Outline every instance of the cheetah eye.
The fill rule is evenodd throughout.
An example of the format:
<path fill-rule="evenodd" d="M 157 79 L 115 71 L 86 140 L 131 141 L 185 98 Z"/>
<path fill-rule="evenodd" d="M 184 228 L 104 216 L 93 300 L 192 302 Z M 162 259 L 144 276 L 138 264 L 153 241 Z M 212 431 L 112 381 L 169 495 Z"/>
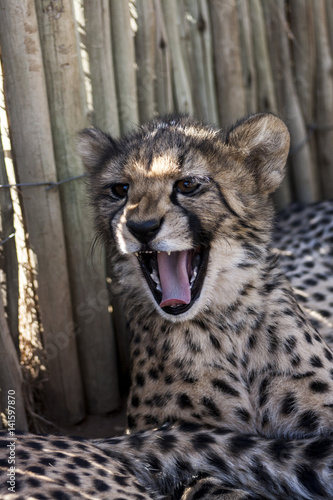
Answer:
<path fill-rule="evenodd" d="M 197 190 L 200 186 L 201 185 L 196 179 L 190 178 L 186 178 L 176 182 L 175 187 L 176 191 L 177 191 L 183 194 L 190 194 Z"/>
<path fill-rule="evenodd" d="M 111 185 L 111 192 L 114 197 L 118 199 L 123 199 L 127 197 L 129 188 L 129 184 L 125 183 L 119 183 Z"/>

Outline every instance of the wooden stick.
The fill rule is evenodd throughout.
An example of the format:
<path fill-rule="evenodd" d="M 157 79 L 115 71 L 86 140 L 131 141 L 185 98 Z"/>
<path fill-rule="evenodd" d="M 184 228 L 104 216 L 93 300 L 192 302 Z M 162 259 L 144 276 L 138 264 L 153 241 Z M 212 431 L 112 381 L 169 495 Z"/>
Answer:
<path fill-rule="evenodd" d="M 277 68 L 275 68 L 276 60 L 276 50 L 272 39 L 272 35 L 269 24 L 269 12 L 270 6 L 267 1 L 262 3 L 258 0 L 250 0 L 251 15 L 253 28 L 254 43 L 256 67 L 257 71 L 258 95 L 258 111 L 269 111 L 278 114 L 279 110 L 278 105 L 280 88 L 278 85 L 274 85 Z M 280 210 L 289 204 L 292 200 L 289 169 L 287 169 L 286 175 L 279 189 L 272 195 L 277 209 Z M 266 23 L 265 21 L 264 12 L 266 15 Z"/>
<path fill-rule="evenodd" d="M 46 191 L 44 187 L 22 188 L 22 203 L 26 230 L 29 235 L 30 251 L 34 253 L 37 261 L 39 308 L 43 325 L 43 339 L 47 358 L 48 380 L 45 391 L 45 398 L 54 420 L 74 423 L 80 421 L 85 416 L 82 385 L 76 348 L 64 236 L 59 194 L 55 189 Z M 0 39 L 5 79 L 5 90 L 7 109 L 10 121 L 12 146 L 15 152 L 15 164 L 17 180 L 21 182 L 57 181 L 43 67 L 34 0 L 13 0 L 4 6 L 0 20 Z"/>
<path fill-rule="evenodd" d="M 109 0 L 103 0 L 96 2 L 89 0 L 84 0 L 84 14 L 85 24 L 81 38 L 81 43 L 83 44 L 88 55 L 93 103 L 93 124 L 98 127 L 114 136 L 119 136 L 120 131 L 114 69 L 114 65 L 112 49 L 110 13 Z"/>
<path fill-rule="evenodd" d="M 241 57 L 243 72 L 243 76 L 246 99 L 246 112 L 249 114 L 257 112 L 257 77 L 255 69 L 254 53 L 253 48 L 253 32 L 249 8 L 248 0 L 237 0 L 237 8 L 239 27 L 241 52 Z"/>
<path fill-rule="evenodd" d="M 217 91 L 215 81 L 214 63 L 213 44 L 212 27 L 209 10 L 208 0 L 199 0 L 199 19 L 205 28 L 202 33 L 203 58 L 204 70 L 206 76 L 206 80 L 208 113 L 209 120 L 214 123 L 219 123 L 218 110 Z"/>
<path fill-rule="evenodd" d="M 137 67 L 137 87 L 140 121 L 145 121 L 153 117 L 156 113 L 155 91 L 156 79 L 156 74 L 155 70 L 156 64 L 156 21 L 155 10 L 153 0 L 137 0 L 136 4 L 137 8 L 137 30 L 135 38 L 136 57 Z"/>
<path fill-rule="evenodd" d="M 185 39 L 187 43 L 182 43 L 186 51 L 191 79 L 192 91 L 195 110 L 195 114 L 202 119 L 218 123 L 218 118 L 216 92 L 214 79 L 212 46 L 210 36 L 211 36 L 209 15 L 206 2 L 201 2 L 185 0 L 184 5 L 184 11 L 187 14 L 183 16 L 187 31 Z"/>
<path fill-rule="evenodd" d="M 133 33 L 131 29 L 129 5 L 127 0 L 111 0 L 110 3 L 112 46 L 114 61 L 115 74 L 118 103 L 118 109 L 121 133 L 125 133 L 131 130 L 133 126 L 139 123 L 139 116 L 137 94 L 135 64 L 135 51 L 134 46 Z"/>
<path fill-rule="evenodd" d="M 165 19 L 166 30 L 168 34 L 169 45 L 172 61 L 172 71 L 174 92 L 177 110 L 179 112 L 193 113 L 194 109 L 190 84 L 183 56 L 178 25 L 179 21 L 177 13 L 177 7 L 176 0 L 163 0 L 161 2 Z"/>
<path fill-rule="evenodd" d="M 214 42 L 215 65 L 219 110 L 219 114 L 221 125 L 229 125 L 233 122 L 243 117 L 246 113 L 246 105 L 240 54 L 239 35 L 239 31 L 236 8 L 236 0 L 231 0 L 227 2 L 222 2 L 219 0 L 212 0 L 209 4 L 212 23 Z"/>
<path fill-rule="evenodd" d="M 156 16 L 156 95 L 157 109 L 159 114 L 163 114 L 170 113 L 174 108 L 174 101 L 172 85 L 171 64 L 171 59 L 169 43 L 165 23 L 164 16 L 161 4 L 161 0 L 154 0 Z"/>
<path fill-rule="evenodd" d="M 119 398 L 114 335 L 111 326 L 111 320 L 108 310 L 108 298 L 104 258 L 93 266 L 88 257 L 94 235 L 91 212 L 87 204 L 88 194 L 84 183 L 81 179 L 61 184 L 60 191 L 67 247 L 77 344 L 87 404 L 90 413 L 104 413 L 117 409 L 119 402 Z M 78 176 L 84 173 L 83 165 L 76 151 L 76 133 L 87 124 L 86 116 L 85 97 L 80 92 L 80 83 L 82 79 L 75 28 L 75 19 L 71 0 L 62 0 L 63 10 L 54 20 L 39 2 L 37 10 L 41 37 L 54 143 L 57 172 L 59 180 Z"/>
<path fill-rule="evenodd" d="M 326 7 L 327 19 L 328 31 L 330 42 L 331 54 L 333 54 L 333 4 L 332 0 L 326 0 Z"/>
<path fill-rule="evenodd" d="M 6 415 L 9 424 L 13 424 L 13 427 L 9 425 L 8 429 L 14 428 L 14 430 L 27 431 L 28 427 L 23 394 L 23 379 L 22 374 L 13 340 L 10 334 L 7 322 L 5 317 L 5 313 L 1 290 L 0 291 L 0 351 L 1 355 L 0 372 L 0 406 L 2 410 Z"/>
<path fill-rule="evenodd" d="M 324 196 L 329 199 L 333 197 L 333 157 L 332 153 L 333 135 L 333 87 L 332 70 L 333 64 L 328 35 L 327 19 L 324 0 L 317 0 L 312 2 L 315 22 L 316 56 L 316 94 L 315 103 L 316 114 L 315 116 L 317 124 L 320 126 L 317 131 L 317 136 L 318 148 L 317 152 L 320 166 L 322 187 Z"/>
<path fill-rule="evenodd" d="M 315 45 L 313 16 L 311 4 L 308 0 L 293 0 L 290 6 L 291 37 L 294 69 L 295 73 L 295 83 L 299 101 L 306 124 L 313 123 L 314 94 L 315 74 Z"/>
<path fill-rule="evenodd" d="M 280 114 L 285 121 L 289 128 L 291 136 L 291 164 L 295 187 L 298 200 L 304 203 L 310 203 L 319 199 L 319 188 L 315 172 L 310 149 L 310 145 L 306 139 L 308 133 L 304 121 L 295 87 L 292 66 L 291 56 L 289 48 L 289 39 L 288 32 L 289 28 L 286 18 L 284 0 L 269 0 L 265 1 L 267 9 L 266 14 L 267 23 L 271 37 L 272 50 L 275 52 L 274 70 L 276 86 L 278 90 Z M 298 147 L 301 143 L 303 147 Z"/>
<path fill-rule="evenodd" d="M 18 279 L 18 264 L 15 239 L 14 216 L 13 206 L 9 189 L 0 189 L 0 241 L 10 237 L 0 248 L 0 256 L 2 256 L 0 263 L 3 262 L 3 270 L 5 274 L 6 290 L 7 302 L 6 306 L 8 319 L 9 330 L 13 340 L 16 350 L 19 356 L 19 338 L 18 315 L 18 302 L 19 298 Z M 8 180 L 0 131 L 0 185 L 8 185 Z"/>
<path fill-rule="evenodd" d="M 258 0 L 249 0 L 250 11 L 252 26 L 253 44 L 255 60 L 255 65 L 257 77 L 257 84 L 258 88 L 257 95 L 258 100 L 257 111 L 263 112 L 266 111 L 277 113 L 277 104 L 274 86 L 271 62 L 265 26 L 264 16 L 261 2 Z"/>

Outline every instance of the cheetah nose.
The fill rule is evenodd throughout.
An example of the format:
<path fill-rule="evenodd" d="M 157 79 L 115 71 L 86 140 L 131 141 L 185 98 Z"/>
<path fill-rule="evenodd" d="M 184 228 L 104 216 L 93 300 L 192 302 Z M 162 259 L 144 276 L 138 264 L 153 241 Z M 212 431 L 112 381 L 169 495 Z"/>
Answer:
<path fill-rule="evenodd" d="M 152 219 L 140 223 L 133 221 L 129 220 L 126 224 L 129 230 L 141 243 L 146 244 L 150 242 L 154 238 L 158 232 L 162 224 L 162 220 Z"/>

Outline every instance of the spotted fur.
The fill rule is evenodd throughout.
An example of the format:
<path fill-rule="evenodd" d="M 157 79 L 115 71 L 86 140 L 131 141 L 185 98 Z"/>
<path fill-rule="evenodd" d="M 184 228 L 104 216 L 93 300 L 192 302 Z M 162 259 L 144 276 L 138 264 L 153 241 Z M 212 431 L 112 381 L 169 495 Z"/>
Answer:
<path fill-rule="evenodd" d="M 298 303 L 288 280 L 277 265 L 278 253 L 282 253 L 282 263 L 298 292 L 300 288 L 289 262 L 284 261 L 286 239 L 292 251 L 298 248 L 287 225 L 295 229 L 296 222 L 280 219 L 272 251 L 270 235 L 274 214 L 268 197 L 280 184 L 289 147 L 289 134 L 284 124 L 272 114 L 259 114 L 244 120 L 226 133 L 204 126 L 187 117 L 170 117 L 153 121 L 126 138 L 116 141 L 96 129 L 82 131 L 79 147 L 90 176 L 91 196 L 95 207 L 97 232 L 106 244 L 113 269 L 113 292 L 122 296 L 131 333 L 132 381 L 128 404 L 128 424 L 132 434 L 118 438 L 80 443 L 66 438 L 58 438 L 66 452 L 60 450 L 59 461 L 36 474 L 49 498 L 60 498 L 60 490 L 74 498 L 88 498 L 94 488 L 93 476 L 105 483 L 105 494 L 97 488 L 95 498 L 180 498 L 188 500 L 218 498 L 232 499 L 279 498 L 309 499 L 333 498 L 332 414 L 333 410 L 333 354 Z M 156 287 L 156 277 L 150 279 L 145 270 L 153 270 L 157 258 L 160 282 L 164 273 L 157 252 L 161 252 L 163 260 L 180 266 L 179 254 L 187 257 L 186 278 L 178 279 L 175 295 L 165 300 Z M 20 448 L 29 451 L 29 441 L 35 442 L 21 470 L 22 495 L 28 492 L 31 462 L 56 455 L 55 438 L 23 436 Z M 79 455 L 92 464 L 89 472 L 85 467 L 75 468 L 80 484 L 64 481 L 64 470 L 73 469 L 74 457 Z M 94 458 L 97 448 L 106 460 L 104 470 Z M 186 294 L 190 285 L 189 280 L 193 280 L 190 299 Z M 53 482 L 51 489 L 45 489 L 50 476 Z M 297 260 L 308 260 L 304 251 Z M 100 478 L 99 468 L 109 473 Z M 318 249 L 318 263 L 324 253 Z"/>
<path fill-rule="evenodd" d="M 317 328 L 328 343 L 333 344 L 333 204 L 329 201 L 324 201 L 313 205 L 305 206 L 294 204 L 280 214 L 276 223 L 276 229 L 273 234 L 273 243 L 279 255 L 280 267 L 292 284 L 297 301 L 307 313 L 313 325 Z"/>
<path fill-rule="evenodd" d="M 241 434 L 219 427 L 210 428 L 194 424 L 181 424 L 177 426 L 165 426 L 160 430 L 138 432 L 131 435 L 101 440 L 87 440 L 55 436 L 18 435 L 16 443 L 17 466 L 16 471 L 16 493 L 5 495 L 6 467 L 5 458 L 0 461 L 1 494 L 3 499 L 56 499 L 69 500 L 75 498 L 119 500 L 130 499 L 136 500 L 170 498 L 173 492 L 179 491 L 179 485 L 186 485 L 183 499 L 216 498 L 248 499 L 299 498 L 306 499 L 333 498 L 332 468 L 328 458 L 332 456 L 333 439 L 329 436 L 287 441 L 279 438 L 268 440 L 257 435 Z M 5 433 L 0 433 L 1 457 L 5 456 L 10 439 Z M 193 478 L 208 475 L 210 479 L 202 479 L 193 483 Z"/>

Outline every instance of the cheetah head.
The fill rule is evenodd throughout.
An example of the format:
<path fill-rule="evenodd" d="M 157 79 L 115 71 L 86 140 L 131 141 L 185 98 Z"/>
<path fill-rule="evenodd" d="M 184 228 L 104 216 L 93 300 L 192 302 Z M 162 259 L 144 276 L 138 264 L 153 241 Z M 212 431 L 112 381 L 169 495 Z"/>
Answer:
<path fill-rule="evenodd" d="M 92 198 L 96 211 L 96 223 L 98 232 L 108 243 L 112 242 L 114 250 L 120 257 L 114 265 L 123 271 L 118 277 L 123 287 L 128 289 L 139 302 L 144 291 L 162 316 L 177 322 L 192 317 L 215 300 L 226 301 L 243 285 L 246 267 L 253 261 L 260 260 L 260 249 L 267 244 L 270 230 L 271 212 L 269 196 L 281 183 L 289 147 L 289 133 L 284 123 L 272 114 L 258 114 L 245 119 L 226 132 L 203 125 L 188 117 L 165 117 L 148 123 L 123 139 L 115 140 L 98 129 L 87 129 L 82 131 L 79 138 L 79 150 L 89 174 Z"/>

